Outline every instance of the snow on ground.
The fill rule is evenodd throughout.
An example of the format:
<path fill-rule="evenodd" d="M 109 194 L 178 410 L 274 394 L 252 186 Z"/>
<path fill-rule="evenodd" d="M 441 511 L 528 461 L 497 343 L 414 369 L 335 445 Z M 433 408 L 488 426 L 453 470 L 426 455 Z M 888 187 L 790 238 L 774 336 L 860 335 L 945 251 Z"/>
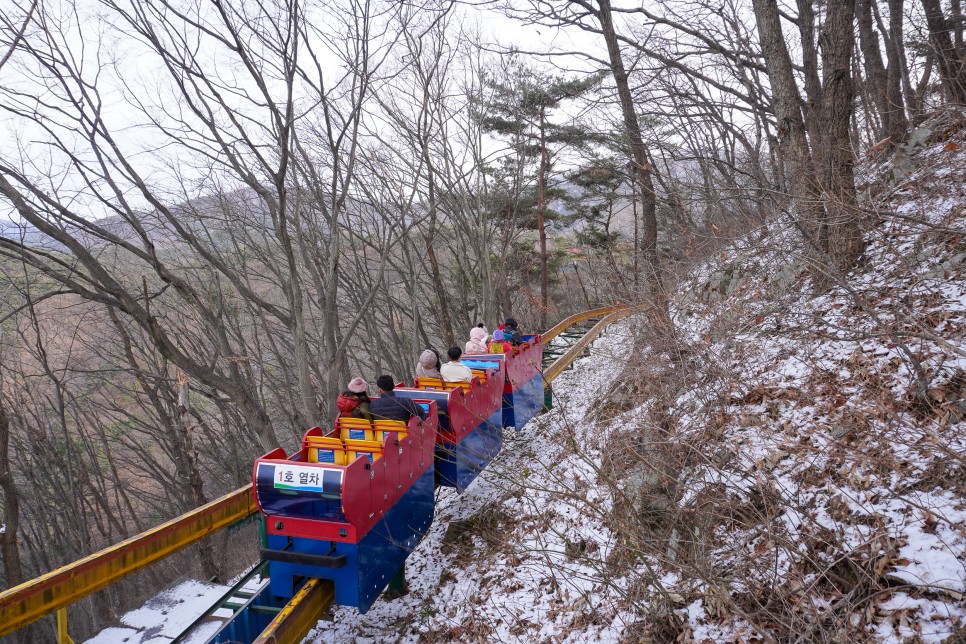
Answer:
<path fill-rule="evenodd" d="M 142 607 L 129 612 L 121 617 L 119 626 L 107 628 L 88 640 L 85 644 L 168 644 L 222 596 L 229 588 L 224 586 L 188 580 L 155 596 Z"/>
<path fill-rule="evenodd" d="M 915 170 L 895 185 L 877 183 L 882 191 L 873 203 L 882 220 L 870 235 L 862 263 L 844 287 L 814 298 L 802 266 L 788 260 L 793 239 L 778 221 L 763 245 L 757 236 L 742 241 L 716 264 L 697 273 L 675 302 L 685 341 L 694 349 L 689 387 L 677 392 L 668 409 L 677 427 L 676 440 L 721 456 L 681 470 L 681 507 L 693 509 L 708 496 L 752 514 L 717 523 L 708 567 L 727 585 L 733 609 L 761 612 L 757 626 L 762 635 L 784 634 L 780 621 L 816 624 L 847 639 L 889 641 L 961 641 L 966 623 L 963 596 L 966 591 L 966 325 L 966 162 L 963 118 L 954 116 L 951 123 L 940 119 L 928 146 L 904 154 Z M 695 627 L 729 622 L 691 605 L 688 620 Z M 887 174 L 889 161 L 865 170 L 868 177 Z"/>

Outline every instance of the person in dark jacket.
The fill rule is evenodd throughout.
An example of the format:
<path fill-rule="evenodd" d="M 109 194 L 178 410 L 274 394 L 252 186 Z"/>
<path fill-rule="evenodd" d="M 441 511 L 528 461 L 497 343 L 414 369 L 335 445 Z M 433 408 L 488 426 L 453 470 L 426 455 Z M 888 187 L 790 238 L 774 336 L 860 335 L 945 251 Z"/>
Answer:
<path fill-rule="evenodd" d="M 382 375 L 376 381 L 381 395 L 370 402 L 370 411 L 376 420 L 400 420 L 408 423 L 410 418 L 417 416 L 422 419 L 426 419 L 426 413 L 419 405 L 409 398 L 397 398 L 394 393 L 394 382 L 392 377 L 388 375 Z"/>
<path fill-rule="evenodd" d="M 370 399 L 367 393 L 368 387 L 368 383 L 360 377 L 355 377 L 347 384 L 347 390 L 341 393 L 337 400 L 337 406 L 341 417 L 348 417 L 361 418 L 372 421 L 373 416 L 370 410 Z"/>
<path fill-rule="evenodd" d="M 507 318 L 504 324 L 504 339 L 514 346 L 519 346 L 522 342 L 522 335 L 518 328 L 517 322 L 513 317 Z"/>

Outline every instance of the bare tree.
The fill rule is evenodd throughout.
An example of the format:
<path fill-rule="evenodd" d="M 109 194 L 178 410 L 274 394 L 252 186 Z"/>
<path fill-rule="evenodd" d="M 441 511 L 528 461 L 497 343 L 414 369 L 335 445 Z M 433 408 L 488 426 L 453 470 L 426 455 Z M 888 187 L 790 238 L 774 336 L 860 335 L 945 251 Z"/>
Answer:
<path fill-rule="evenodd" d="M 955 29 L 951 26 L 950 21 L 945 15 L 940 0 L 922 0 L 930 40 L 936 60 L 944 90 L 951 101 L 961 104 L 966 104 L 966 52 L 962 40 L 962 25 Z M 956 33 L 956 40 L 950 35 Z M 957 17 L 962 22 L 962 15 Z"/>
<path fill-rule="evenodd" d="M 10 423 L 6 411 L 6 404 L 0 395 L 0 488 L 3 492 L 4 524 L 4 529 L 0 537 L 2 548 L 4 564 L 4 576 L 7 587 L 12 587 L 22 582 L 24 578 L 18 543 L 18 534 L 20 527 L 20 506 L 19 495 L 13 474 L 9 449 L 10 445 Z"/>

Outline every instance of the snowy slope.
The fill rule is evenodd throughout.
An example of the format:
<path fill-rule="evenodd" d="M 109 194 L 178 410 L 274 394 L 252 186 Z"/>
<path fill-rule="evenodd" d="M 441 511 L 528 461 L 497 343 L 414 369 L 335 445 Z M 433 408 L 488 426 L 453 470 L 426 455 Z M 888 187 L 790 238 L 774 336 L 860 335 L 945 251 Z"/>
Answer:
<path fill-rule="evenodd" d="M 308 641 L 490 642 L 785 641 L 963 641 L 966 585 L 966 375 L 966 233 L 966 140 L 962 117 L 946 115 L 930 124 L 925 143 L 862 169 L 874 220 L 865 257 L 845 286 L 815 298 L 789 222 L 776 221 L 701 268 L 676 294 L 674 312 L 689 357 L 675 369 L 665 357 L 641 351 L 647 323 L 633 319 L 612 328 L 587 357 L 557 382 L 558 407 L 514 436 L 492 471 L 460 498 L 443 492 L 437 522 L 408 565 L 411 593 L 402 599 L 379 601 L 365 617 L 343 608 Z"/>
<path fill-rule="evenodd" d="M 743 642 L 747 641 L 958 642 L 966 638 L 966 318 L 966 129 L 963 117 L 946 115 L 933 122 L 923 144 L 860 169 L 873 219 L 867 252 L 845 286 L 815 298 L 789 223 L 778 219 L 697 270 L 674 297 L 674 313 L 687 358 L 677 365 L 646 349 L 647 322 L 633 317 L 613 326 L 555 384 L 556 408 L 508 437 L 501 457 L 461 496 L 439 490 L 437 516 L 428 536 L 407 561 L 408 595 L 395 599 L 380 598 L 366 615 L 340 607 L 307 638 L 307 642 Z"/>
<path fill-rule="evenodd" d="M 881 220 L 870 234 L 863 262 L 843 287 L 813 298 L 807 276 L 787 253 L 794 241 L 779 221 L 764 241 L 745 240 L 720 260 L 729 269 L 725 277 L 708 268 L 682 290 L 675 309 L 692 353 L 686 387 L 674 392 L 667 413 L 673 425 L 672 441 L 693 451 L 678 479 L 678 508 L 695 513 L 705 504 L 715 503 L 713 534 L 705 536 L 704 562 L 687 561 L 698 570 L 667 566 L 690 580 L 680 591 L 689 600 L 687 625 L 696 639 L 738 639 L 750 614 L 761 637 L 823 639 L 835 635 L 844 641 L 963 640 L 966 581 L 966 377 L 966 231 L 965 119 L 955 114 L 937 118 L 926 145 L 865 169 L 871 189 L 881 191 L 871 205 Z M 897 162 L 911 171 L 892 186 Z"/>

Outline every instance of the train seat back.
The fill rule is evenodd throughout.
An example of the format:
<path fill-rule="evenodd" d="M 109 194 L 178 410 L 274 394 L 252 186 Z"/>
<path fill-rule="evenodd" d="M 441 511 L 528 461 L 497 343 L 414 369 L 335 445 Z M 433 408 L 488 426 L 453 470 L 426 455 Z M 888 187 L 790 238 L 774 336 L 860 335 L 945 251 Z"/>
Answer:
<path fill-rule="evenodd" d="M 374 432 L 376 440 L 384 440 L 390 433 L 395 434 L 396 439 L 401 439 L 406 437 L 408 433 L 408 427 L 406 421 L 396 420 L 385 420 L 375 419 L 373 423 Z"/>
<path fill-rule="evenodd" d="M 467 392 L 471 389 L 471 383 L 465 382 L 450 382 L 434 378 L 427 378 L 417 377 L 415 380 L 415 387 L 420 389 L 437 390 L 441 390 L 445 391 L 460 388 Z M 474 376 L 480 376 L 482 380 L 486 378 L 483 372 L 474 371 Z"/>
<path fill-rule="evenodd" d="M 416 377 L 415 380 L 414 386 L 419 389 L 442 390 L 443 388 L 443 382 L 441 379 L 424 377 Z"/>
<path fill-rule="evenodd" d="M 377 439 L 373 431 L 373 425 L 369 420 L 361 418 L 345 417 L 339 417 L 338 422 L 341 440 L 366 440 L 371 441 Z"/>
<path fill-rule="evenodd" d="M 368 458 L 372 462 L 382 457 L 383 449 L 380 442 L 369 440 L 357 440 L 315 436 L 305 439 L 309 463 L 327 463 L 337 465 L 347 465 L 360 457 Z"/>

